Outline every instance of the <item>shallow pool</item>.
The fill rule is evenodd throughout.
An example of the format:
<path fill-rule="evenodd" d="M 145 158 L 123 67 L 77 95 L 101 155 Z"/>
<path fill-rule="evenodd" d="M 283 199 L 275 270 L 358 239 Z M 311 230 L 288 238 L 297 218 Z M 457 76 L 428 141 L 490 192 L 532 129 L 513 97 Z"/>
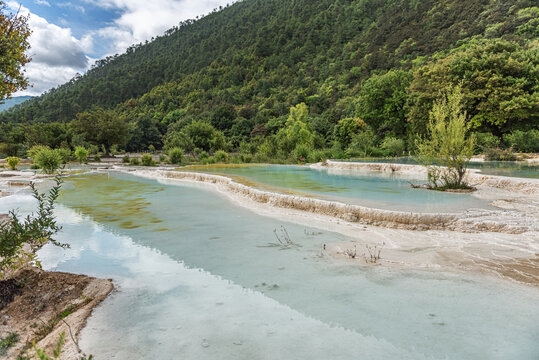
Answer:
<path fill-rule="evenodd" d="M 470 162 L 469 167 L 471 169 L 480 169 L 482 174 L 502 176 L 528 178 L 539 178 L 539 165 L 530 164 L 525 162 L 509 161 L 485 161 L 483 162 Z M 407 164 L 419 164 L 413 157 L 398 157 L 396 158 L 374 158 L 359 160 L 344 160 L 347 161 L 355 162 L 384 163 Z"/>
<path fill-rule="evenodd" d="M 278 165 L 249 165 L 233 166 L 219 165 L 213 166 L 186 167 L 184 171 L 193 171 L 220 174 L 232 177 L 239 182 L 256 186 L 263 185 L 274 191 L 296 192 L 300 194 L 314 195 L 320 198 L 382 209 L 419 212 L 453 212 L 465 210 L 471 208 L 490 208 L 488 202 L 477 198 L 469 194 L 460 194 L 412 188 L 411 183 L 420 184 L 426 181 L 418 179 L 406 179 L 391 175 L 365 171 L 343 171 L 331 169 L 316 169 L 304 166 Z"/>
<path fill-rule="evenodd" d="M 114 278 L 117 289 L 93 314 L 82 333 L 81 346 L 101 359 L 436 359 L 536 359 L 539 353 L 538 290 L 480 277 L 424 272 L 402 272 L 378 266 L 360 266 L 360 261 L 335 262 L 322 254 L 323 243 L 347 241 L 344 236 L 259 216 L 198 185 L 174 185 L 122 174 L 100 174 L 74 177 L 67 181 L 57 217 L 64 229 L 56 238 L 72 246 L 67 251 L 48 245 L 39 252 L 45 268 Z M 30 195 L 18 195 L 0 199 L 0 211 L 18 206 L 23 213 L 34 205 Z M 282 226 L 296 246 L 286 249 L 269 245 L 277 242 L 274 231 Z"/>

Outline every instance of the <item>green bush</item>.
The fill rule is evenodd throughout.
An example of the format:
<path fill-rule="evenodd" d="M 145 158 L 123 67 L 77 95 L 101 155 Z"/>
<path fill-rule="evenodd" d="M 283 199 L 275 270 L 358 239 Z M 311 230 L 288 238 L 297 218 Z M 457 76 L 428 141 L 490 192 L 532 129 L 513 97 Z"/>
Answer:
<path fill-rule="evenodd" d="M 210 157 L 208 153 L 206 151 L 202 151 L 198 154 L 197 158 L 201 161 L 203 161 Z"/>
<path fill-rule="evenodd" d="M 58 176 L 54 185 L 48 194 L 39 194 L 33 183 L 30 185 L 34 198 L 38 201 L 37 213 L 30 215 L 21 220 L 15 210 L 9 211 L 9 218 L 7 221 L 0 223 L 0 278 L 6 278 L 19 268 L 29 262 L 33 261 L 39 265 L 35 253 L 40 248 L 49 241 L 55 245 L 68 247 L 55 241 L 52 237 L 55 234 L 62 228 L 56 224 L 54 213 L 53 214 L 55 203 L 59 195 L 62 182 L 61 178 Z"/>
<path fill-rule="evenodd" d="M 214 156 L 210 156 L 206 157 L 202 160 L 203 164 L 215 164 L 216 162 L 216 160 Z"/>
<path fill-rule="evenodd" d="M 518 130 L 514 131 L 510 134 L 506 134 L 504 137 L 505 142 L 514 149 L 521 152 L 539 152 L 539 130 L 532 130 L 524 131 Z"/>
<path fill-rule="evenodd" d="M 183 149 L 179 148 L 180 147 L 176 147 L 169 150 L 168 153 L 170 161 L 173 164 L 179 164 L 181 163 L 183 159 L 184 153 Z"/>
<path fill-rule="evenodd" d="M 42 149 L 39 153 L 38 152 L 34 161 L 37 166 L 42 169 L 45 173 L 50 174 L 54 173 L 59 167 L 62 162 L 62 158 L 60 153 L 57 149 L 53 150 L 49 148 L 45 149 Z"/>
<path fill-rule="evenodd" d="M 55 150 L 58 152 L 58 153 L 61 159 L 61 163 L 63 164 L 67 164 L 69 162 L 72 153 L 70 149 L 64 148 L 59 148 Z"/>
<path fill-rule="evenodd" d="M 5 159 L 7 164 L 10 168 L 12 170 L 16 170 L 16 168 L 20 161 L 20 158 L 16 157 L 8 157 Z"/>
<path fill-rule="evenodd" d="M 74 154 L 75 157 L 79 163 L 86 163 L 88 160 L 88 155 L 89 155 L 88 151 L 85 147 L 81 146 L 77 146 L 75 149 Z"/>
<path fill-rule="evenodd" d="M 398 139 L 394 137 L 388 136 L 383 139 L 383 140 L 381 144 L 381 148 L 387 150 L 390 156 L 401 156 L 403 153 L 405 149 L 405 143 L 403 139 Z"/>
<path fill-rule="evenodd" d="M 253 156 L 250 154 L 242 154 L 241 153 L 240 158 L 243 163 L 251 163 L 253 159 Z"/>
<path fill-rule="evenodd" d="M 97 155 L 94 155 L 94 161 L 96 162 L 100 162 L 101 160 L 101 156 L 99 154 L 95 154 Z"/>
<path fill-rule="evenodd" d="M 499 146 L 500 144 L 500 138 L 499 138 L 491 133 L 487 132 L 476 132 L 475 135 L 476 140 L 474 152 L 477 154 L 483 152 L 487 149 L 491 148 L 495 148 Z"/>
<path fill-rule="evenodd" d="M 141 162 L 143 166 L 150 166 L 154 165 L 154 163 L 153 158 L 151 154 L 146 153 L 141 156 Z"/>
<path fill-rule="evenodd" d="M 27 152 L 27 155 L 35 164 L 37 156 L 41 151 L 46 150 L 50 150 L 50 147 L 42 145 L 34 145 L 36 146 L 32 146 Z"/>
<path fill-rule="evenodd" d="M 214 157 L 216 162 L 227 163 L 228 163 L 229 159 L 229 158 L 228 154 L 224 151 L 223 150 L 219 150 L 215 152 Z"/>
<path fill-rule="evenodd" d="M 140 163 L 139 159 L 137 158 L 139 157 L 132 157 L 131 159 L 130 157 L 129 164 L 132 165 L 139 165 Z"/>
<path fill-rule="evenodd" d="M 292 153 L 292 157 L 293 161 L 303 163 L 307 161 L 309 157 L 311 150 L 309 146 L 302 144 L 298 144 L 295 148 Z"/>
<path fill-rule="evenodd" d="M 130 162 L 130 158 L 129 155 L 126 155 L 122 157 L 122 163 L 127 164 L 131 163 Z"/>
<path fill-rule="evenodd" d="M 307 160 L 312 163 L 314 163 L 324 161 L 330 158 L 331 156 L 331 151 L 329 150 L 314 150 L 310 152 L 310 153 Z"/>
<path fill-rule="evenodd" d="M 490 148 L 484 150 L 485 155 L 485 159 L 488 161 L 515 161 L 517 160 L 517 156 L 513 153 L 512 149 Z"/>
<path fill-rule="evenodd" d="M 161 163 L 165 163 L 167 160 L 167 156 L 162 154 L 159 157 L 159 162 Z"/>

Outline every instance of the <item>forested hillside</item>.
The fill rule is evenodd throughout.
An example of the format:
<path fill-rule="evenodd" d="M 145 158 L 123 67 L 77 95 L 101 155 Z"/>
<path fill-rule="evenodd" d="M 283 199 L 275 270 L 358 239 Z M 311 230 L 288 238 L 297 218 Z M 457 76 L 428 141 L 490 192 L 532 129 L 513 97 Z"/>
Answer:
<path fill-rule="evenodd" d="M 41 96 L 0 114 L 3 130 L 0 136 L 3 154 L 20 154 L 36 144 L 70 147 L 80 145 L 143 151 L 151 147 L 181 148 L 186 151 L 236 151 L 258 157 L 261 161 L 294 155 L 297 159 L 310 159 L 311 152 L 336 157 L 372 154 L 413 150 L 415 136 L 423 132 L 434 100 L 447 87 L 461 83 L 471 130 L 478 133 L 479 146 L 513 145 L 523 151 L 539 151 L 526 146 L 531 135 L 531 147 L 536 145 L 539 122 L 539 8 L 525 0 L 359 0 L 244 0 L 195 21 L 186 21 L 150 43 L 131 46 L 124 54 L 101 60 L 86 74 Z M 110 126 L 118 130 L 110 135 Z"/>

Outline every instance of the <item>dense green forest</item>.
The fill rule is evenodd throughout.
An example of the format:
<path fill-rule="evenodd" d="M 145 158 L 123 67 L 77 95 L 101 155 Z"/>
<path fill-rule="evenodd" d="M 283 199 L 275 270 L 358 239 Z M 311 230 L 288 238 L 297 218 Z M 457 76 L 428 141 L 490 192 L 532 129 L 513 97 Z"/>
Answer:
<path fill-rule="evenodd" d="M 239 153 L 244 160 L 270 161 L 275 160 L 316 161 L 322 158 L 379 155 L 396 155 L 414 151 L 414 139 L 425 132 L 433 102 L 449 86 L 461 84 L 470 132 L 476 133 L 477 149 L 512 146 L 517 151 L 539 151 L 539 8 L 527 0 L 243 0 L 196 20 L 185 21 L 150 42 L 131 46 L 125 53 L 98 61 L 88 72 L 55 89 L 0 114 L 0 154 L 23 156 L 31 146 L 67 147 L 83 146 L 106 152 L 122 150 L 177 149 L 196 154 L 223 151 Z"/>

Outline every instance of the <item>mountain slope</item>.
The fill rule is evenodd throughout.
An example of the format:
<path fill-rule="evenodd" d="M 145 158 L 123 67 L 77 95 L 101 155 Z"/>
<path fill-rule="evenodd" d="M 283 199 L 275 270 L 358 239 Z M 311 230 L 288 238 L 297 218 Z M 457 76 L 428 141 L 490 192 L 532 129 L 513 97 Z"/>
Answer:
<path fill-rule="evenodd" d="M 339 0 L 245 0 L 196 21 L 187 21 L 147 44 L 132 46 L 124 54 L 99 61 L 88 73 L 4 115 L 0 119 L 15 121 L 23 119 L 42 122 L 71 121 L 78 112 L 90 109 L 94 105 L 111 108 L 123 101 L 141 96 L 156 86 L 200 71 L 215 61 L 237 64 L 242 70 L 235 74 L 238 82 L 245 81 L 244 70 L 255 71 L 262 66 L 265 70 L 281 66 L 296 67 L 298 63 L 305 63 L 311 80 L 324 81 L 329 76 L 338 76 L 354 68 L 356 79 L 366 77 L 371 71 L 401 66 L 401 62 L 456 46 L 459 40 L 483 33 L 491 26 L 496 25 L 497 37 L 512 37 L 517 26 L 524 21 L 516 16 L 517 10 L 531 5 L 524 1 L 452 0 L 438 1 L 396 0 L 392 1 L 374 0 L 353 1 Z"/>

